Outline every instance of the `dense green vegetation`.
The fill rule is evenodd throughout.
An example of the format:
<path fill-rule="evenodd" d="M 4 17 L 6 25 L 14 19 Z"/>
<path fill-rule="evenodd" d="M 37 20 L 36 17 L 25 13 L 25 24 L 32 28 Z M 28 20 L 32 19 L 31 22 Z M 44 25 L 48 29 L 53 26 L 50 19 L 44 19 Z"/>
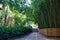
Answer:
<path fill-rule="evenodd" d="M 10 38 L 10 37 L 16 36 L 16 35 L 23 35 L 23 34 L 26 34 L 30 32 L 32 32 L 32 26 L 29 24 L 29 22 L 30 21 L 29 18 L 25 14 L 23 14 L 25 9 L 27 8 L 24 8 L 24 4 L 21 4 L 21 2 L 25 2 L 23 0 L 15 0 L 13 1 L 13 0 L 0 0 L 0 4 L 2 4 L 3 5 L 3 8 L 0 8 L 0 40 L 2 38 L 3 39 L 3 38 Z M 20 7 L 20 4 L 21 4 L 21 6 L 23 6 L 23 7 Z M 20 3 L 20 4 L 17 3 Z M 1 6 L 1 5 L 0 6 Z M 21 9 L 20 9 L 21 8 Z"/>
<path fill-rule="evenodd" d="M 32 30 L 31 26 L 22 27 L 20 26 L 6 26 L 8 27 L 4 26 L 0 26 L 0 39 L 3 38 L 1 39 L 11 38 L 9 37 L 19 36 L 27 34 L 27 32 L 31 32 Z"/>

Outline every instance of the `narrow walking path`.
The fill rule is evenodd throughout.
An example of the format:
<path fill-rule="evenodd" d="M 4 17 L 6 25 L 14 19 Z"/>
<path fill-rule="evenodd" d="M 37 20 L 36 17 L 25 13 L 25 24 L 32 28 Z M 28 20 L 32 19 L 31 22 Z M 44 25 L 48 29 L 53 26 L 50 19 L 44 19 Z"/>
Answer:
<path fill-rule="evenodd" d="M 46 38 L 37 32 L 32 32 L 32 33 L 23 37 L 18 38 L 8 39 L 11 40 L 45 40 Z"/>
<path fill-rule="evenodd" d="M 29 34 L 25 35 L 21 37 L 9 39 L 7 40 L 45 40 L 46 38 L 42 35 L 39 33 L 37 29 L 32 29 L 33 32 Z"/>
<path fill-rule="evenodd" d="M 44 36 L 37 31 L 32 30 L 34 31 L 33 32 L 27 35 L 25 35 L 21 37 L 9 39 L 7 40 L 60 40 L 60 39 L 52 38 L 48 38 L 45 36 Z"/>

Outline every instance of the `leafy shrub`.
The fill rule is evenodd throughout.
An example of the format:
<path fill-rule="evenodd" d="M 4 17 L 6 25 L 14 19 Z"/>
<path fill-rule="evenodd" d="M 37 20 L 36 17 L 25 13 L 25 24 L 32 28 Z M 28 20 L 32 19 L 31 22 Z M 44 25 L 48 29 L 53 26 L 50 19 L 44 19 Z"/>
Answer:
<path fill-rule="evenodd" d="M 24 27 L 24 32 L 28 32 L 32 31 L 32 27 L 30 26 L 26 26 L 28 27 Z"/>
<path fill-rule="evenodd" d="M 31 32 L 32 31 L 32 27 L 30 26 L 26 27 L 16 26 L 7 26 L 9 27 L 5 26 L 0 26 L 0 39 L 3 38 L 1 39 L 5 38 L 14 37 L 12 36 L 21 35 L 27 33 L 27 31 Z"/>

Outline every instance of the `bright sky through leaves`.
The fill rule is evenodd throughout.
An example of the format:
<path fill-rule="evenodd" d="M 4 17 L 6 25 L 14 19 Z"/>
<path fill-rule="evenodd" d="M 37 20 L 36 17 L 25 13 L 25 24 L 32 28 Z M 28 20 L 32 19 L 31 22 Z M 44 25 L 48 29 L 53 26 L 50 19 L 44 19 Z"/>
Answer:
<path fill-rule="evenodd" d="M 26 0 L 26 4 L 25 5 L 29 6 L 30 3 L 31 5 L 31 0 Z"/>
<path fill-rule="evenodd" d="M 0 8 L 2 8 L 2 6 L 4 5 L 0 4 Z"/>

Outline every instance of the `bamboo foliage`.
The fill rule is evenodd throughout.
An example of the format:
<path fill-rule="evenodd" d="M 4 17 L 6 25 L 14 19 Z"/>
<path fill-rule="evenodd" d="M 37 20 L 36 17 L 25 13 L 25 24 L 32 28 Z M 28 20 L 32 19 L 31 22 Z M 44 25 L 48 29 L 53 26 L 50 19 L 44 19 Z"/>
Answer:
<path fill-rule="evenodd" d="M 35 16 L 34 17 L 35 17 L 35 19 L 37 19 L 36 21 L 37 21 L 38 25 L 39 25 L 39 28 L 50 28 L 50 27 L 54 27 L 54 28 L 58 26 L 58 27 L 60 27 L 58 26 L 59 25 L 59 17 L 58 17 L 59 14 L 58 11 L 57 11 L 58 9 L 57 9 L 58 7 L 56 7 L 58 5 L 56 4 L 56 0 L 44 0 L 43 2 L 42 0 L 38 1 L 39 3 L 36 4 L 34 3 L 35 5 L 34 6 L 35 6 L 35 14 L 34 14 Z M 38 11 L 36 11 L 37 9 Z M 36 1 L 37 2 L 37 1 Z M 38 5 L 37 5 L 38 4 Z M 38 6 L 39 6 L 39 7 Z M 36 16 L 36 17 L 35 16 Z"/>
<path fill-rule="evenodd" d="M 44 26 L 39 26 L 39 28 L 55 28 L 60 27 L 60 18 L 59 14 L 60 16 L 59 7 L 60 6 L 59 3 L 60 1 L 56 0 L 44 0 L 47 2 L 43 3 L 43 1 L 40 5 L 40 10 L 41 12 L 40 11 L 41 15 L 40 21 L 41 19 Z"/>

